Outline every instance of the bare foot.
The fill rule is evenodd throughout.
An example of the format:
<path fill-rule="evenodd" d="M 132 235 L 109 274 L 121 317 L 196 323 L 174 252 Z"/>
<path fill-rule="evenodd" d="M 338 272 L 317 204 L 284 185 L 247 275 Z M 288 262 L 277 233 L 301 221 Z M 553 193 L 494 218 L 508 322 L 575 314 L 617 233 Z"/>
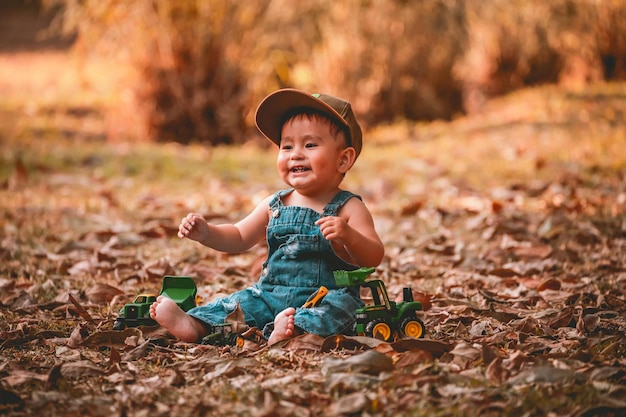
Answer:
<path fill-rule="evenodd" d="M 207 333 L 206 329 L 202 323 L 196 319 L 186 314 L 172 299 L 163 296 L 159 296 L 156 301 L 150 307 L 150 317 L 155 320 L 163 327 L 179 339 L 186 342 L 196 342 Z"/>
<path fill-rule="evenodd" d="M 281 341 L 289 338 L 293 336 L 295 331 L 294 320 L 294 315 L 296 311 L 293 307 L 289 307 L 279 313 L 276 317 L 274 321 L 274 329 L 271 334 L 268 340 L 268 345 L 272 345 Z"/>

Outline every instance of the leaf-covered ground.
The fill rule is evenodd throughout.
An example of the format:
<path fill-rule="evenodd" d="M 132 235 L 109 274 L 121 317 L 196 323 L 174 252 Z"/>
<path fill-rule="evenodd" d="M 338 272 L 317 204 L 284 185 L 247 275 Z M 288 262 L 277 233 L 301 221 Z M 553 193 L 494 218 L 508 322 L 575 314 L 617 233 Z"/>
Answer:
<path fill-rule="evenodd" d="M 163 274 L 193 275 L 204 301 L 254 283 L 263 247 L 238 255 L 220 254 L 174 237 L 180 217 L 193 210 L 217 221 L 236 221 L 264 196 L 282 186 L 275 174 L 272 152 L 253 144 L 237 149 L 106 143 L 106 126 L 98 90 L 64 95 L 67 85 L 60 77 L 52 87 L 43 81 L 38 89 L 3 81 L 0 121 L 0 414 L 19 416 L 194 416 L 215 415 L 270 416 L 331 416 L 335 415 L 410 416 L 617 416 L 626 414 L 626 132 L 626 84 L 600 85 L 570 92 L 551 87 L 521 92 L 493 103 L 481 114 L 448 123 L 417 125 L 402 123 L 368 132 L 365 150 L 346 181 L 346 187 L 362 195 L 371 209 L 386 246 L 386 258 L 377 271 L 394 299 L 409 285 L 425 307 L 426 338 L 385 343 L 369 338 L 303 336 L 272 348 L 246 343 L 243 348 L 178 343 L 158 328 L 110 329 L 120 307 L 139 292 L 158 292 Z M 10 63 L 20 73 L 19 60 Z"/>

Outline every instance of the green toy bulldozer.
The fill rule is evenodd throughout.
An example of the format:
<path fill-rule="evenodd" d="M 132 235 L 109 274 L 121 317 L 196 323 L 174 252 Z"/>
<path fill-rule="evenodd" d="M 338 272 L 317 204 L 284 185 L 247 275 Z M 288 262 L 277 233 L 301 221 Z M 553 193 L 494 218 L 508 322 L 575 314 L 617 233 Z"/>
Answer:
<path fill-rule="evenodd" d="M 425 327 L 423 323 L 417 316 L 416 312 L 422 310 L 422 303 L 413 300 L 411 288 L 403 288 L 404 301 L 398 303 L 389 300 L 384 282 L 379 279 L 367 279 L 368 275 L 374 272 L 376 268 L 362 268 L 352 271 L 334 271 L 334 277 L 337 285 L 343 287 L 360 286 L 370 288 L 374 305 L 367 305 L 356 310 L 356 323 L 353 331 L 357 335 L 373 337 L 389 342 L 394 336 L 398 338 L 404 336 L 415 339 L 425 337 Z"/>
<path fill-rule="evenodd" d="M 150 318 L 149 310 L 151 305 L 156 301 L 157 294 L 138 294 L 132 302 L 124 305 L 120 311 L 118 316 L 113 325 L 113 330 L 122 330 L 127 327 L 136 327 L 141 325 L 150 326 L 157 325 L 157 322 Z M 191 277 L 183 276 L 165 276 L 162 280 L 162 286 L 160 294 L 174 300 L 183 311 L 187 311 L 196 306 L 197 287 L 194 281 Z"/>

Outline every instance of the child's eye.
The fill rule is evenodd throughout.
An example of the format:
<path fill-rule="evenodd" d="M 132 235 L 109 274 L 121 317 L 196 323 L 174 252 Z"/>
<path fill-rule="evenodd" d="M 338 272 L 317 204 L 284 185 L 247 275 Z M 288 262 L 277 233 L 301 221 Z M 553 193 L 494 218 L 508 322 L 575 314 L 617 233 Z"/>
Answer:
<path fill-rule="evenodd" d="M 283 150 L 291 150 L 292 148 L 292 146 L 290 145 L 282 145 L 281 148 Z"/>
<path fill-rule="evenodd" d="M 307 148 L 312 148 L 317 146 L 317 144 L 315 143 L 308 143 L 304 146 Z"/>

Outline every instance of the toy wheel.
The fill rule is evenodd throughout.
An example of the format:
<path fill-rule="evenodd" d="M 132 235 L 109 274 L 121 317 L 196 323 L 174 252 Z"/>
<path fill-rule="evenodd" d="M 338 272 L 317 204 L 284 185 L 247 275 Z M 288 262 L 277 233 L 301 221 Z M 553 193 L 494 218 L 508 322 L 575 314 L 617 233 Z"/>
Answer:
<path fill-rule="evenodd" d="M 392 336 L 392 331 L 390 326 L 385 320 L 381 319 L 371 321 L 366 328 L 366 336 L 376 338 L 386 342 L 390 340 Z"/>
<path fill-rule="evenodd" d="M 404 335 L 410 338 L 418 339 L 424 337 L 425 331 L 425 327 L 422 321 L 415 317 L 408 317 L 402 321 L 401 325 L 401 329 Z"/>
<path fill-rule="evenodd" d="M 113 326 L 113 330 L 124 330 L 125 326 L 124 322 L 122 320 L 116 319 L 114 322 Z"/>

